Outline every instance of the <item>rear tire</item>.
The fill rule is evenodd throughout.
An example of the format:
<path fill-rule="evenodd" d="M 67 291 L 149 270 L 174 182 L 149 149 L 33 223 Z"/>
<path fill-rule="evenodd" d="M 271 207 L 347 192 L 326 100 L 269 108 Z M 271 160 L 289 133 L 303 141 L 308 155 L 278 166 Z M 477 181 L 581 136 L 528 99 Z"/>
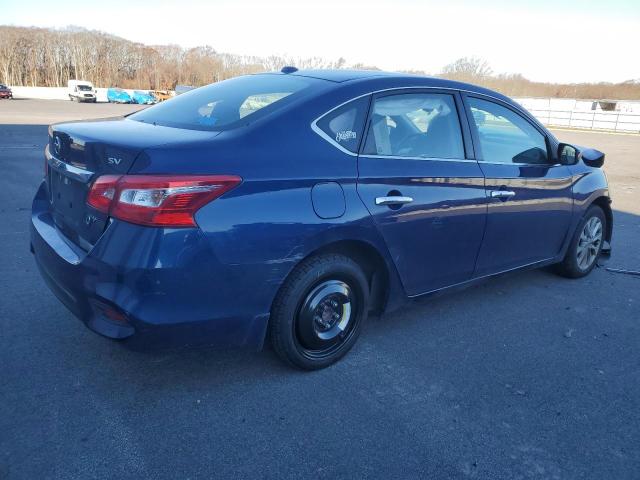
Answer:
<path fill-rule="evenodd" d="M 356 341 L 367 316 L 369 304 L 369 285 L 364 273 L 356 262 L 346 256 L 337 254 L 324 254 L 307 259 L 297 266 L 284 283 L 277 295 L 272 308 L 270 320 L 270 335 L 273 346 L 277 354 L 286 362 L 301 369 L 312 370 L 324 368 L 336 362 L 350 350 Z"/>
<path fill-rule="evenodd" d="M 596 205 L 592 205 L 587 211 L 580 223 L 578 225 L 564 259 L 561 263 L 557 264 L 555 269 L 557 273 L 568 278 L 580 278 L 589 274 L 595 266 L 603 245 L 606 228 L 606 218 L 602 209 Z"/>

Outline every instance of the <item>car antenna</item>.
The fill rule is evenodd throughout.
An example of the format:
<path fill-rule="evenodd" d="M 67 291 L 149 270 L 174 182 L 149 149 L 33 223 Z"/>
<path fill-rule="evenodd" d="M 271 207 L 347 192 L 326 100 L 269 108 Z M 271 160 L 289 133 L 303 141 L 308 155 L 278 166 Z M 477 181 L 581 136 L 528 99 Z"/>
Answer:
<path fill-rule="evenodd" d="M 285 66 L 281 69 L 281 73 L 288 74 L 297 72 L 298 70 L 299 69 L 294 66 Z"/>

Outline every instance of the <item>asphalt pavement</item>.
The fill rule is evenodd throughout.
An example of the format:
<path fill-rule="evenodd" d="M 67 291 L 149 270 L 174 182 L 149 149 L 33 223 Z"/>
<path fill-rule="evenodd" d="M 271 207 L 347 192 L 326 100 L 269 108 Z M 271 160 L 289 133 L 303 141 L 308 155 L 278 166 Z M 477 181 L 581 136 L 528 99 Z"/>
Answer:
<path fill-rule="evenodd" d="M 134 107 L 54 101 L 18 100 L 0 102 L 0 479 L 328 478 L 640 479 L 640 278 L 599 268 L 585 279 L 565 280 L 546 270 L 521 272 L 491 280 L 473 288 L 413 303 L 403 310 L 370 320 L 353 351 L 338 364 L 322 371 L 306 373 L 286 368 L 271 351 L 195 349 L 138 353 L 90 332 L 64 308 L 42 282 L 29 249 L 28 223 L 31 200 L 41 179 L 48 124 L 57 120 L 122 115 Z M 640 271 L 640 136 L 556 131 L 561 139 L 607 151 L 605 168 L 611 184 L 615 213 L 613 254 L 606 266 Z"/>

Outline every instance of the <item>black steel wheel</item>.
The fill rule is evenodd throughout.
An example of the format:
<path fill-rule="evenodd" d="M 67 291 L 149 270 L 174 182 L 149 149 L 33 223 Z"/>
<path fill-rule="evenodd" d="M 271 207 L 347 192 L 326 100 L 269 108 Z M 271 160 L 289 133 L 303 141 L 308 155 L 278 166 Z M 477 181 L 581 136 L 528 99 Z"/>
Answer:
<path fill-rule="evenodd" d="M 349 284 L 341 280 L 324 280 L 309 292 L 299 309 L 295 323 L 296 330 L 294 334 L 305 355 L 311 358 L 320 358 L 331 354 L 354 329 L 358 316 L 358 303 L 355 294 Z"/>
<path fill-rule="evenodd" d="M 274 303 L 270 321 L 271 340 L 279 356 L 292 365 L 305 369 L 317 369 L 327 367 L 343 356 L 354 344 L 359 334 L 368 310 L 368 282 L 358 264 L 346 256 L 334 254 L 329 254 L 310 258 L 299 265 L 284 283 Z"/>

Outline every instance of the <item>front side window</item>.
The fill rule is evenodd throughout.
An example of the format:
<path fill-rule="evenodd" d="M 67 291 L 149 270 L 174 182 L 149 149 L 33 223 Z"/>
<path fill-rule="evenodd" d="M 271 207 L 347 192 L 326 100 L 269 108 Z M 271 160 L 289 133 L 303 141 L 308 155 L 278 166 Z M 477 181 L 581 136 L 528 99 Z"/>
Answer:
<path fill-rule="evenodd" d="M 367 96 L 348 103 L 340 107 L 321 118 L 316 124 L 332 141 L 351 152 L 356 153 L 358 149 L 363 131 L 369 102 L 369 97 Z"/>
<path fill-rule="evenodd" d="M 128 117 L 133 120 L 172 127 L 200 130 L 211 130 L 216 131 L 229 129 L 244 123 L 248 119 L 253 120 L 259 111 L 262 115 L 271 112 L 302 94 L 315 80 L 305 77 L 263 74 L 237 77 L 193 90 L 187 92 L 149 108 L 138 112 Z"/>
<path fill-rule="evenodd" d="M 548 157 L 545 137 L 530 123 L 512 110 L 490 101 L 469 97 L 468 100 L 473 120 L 477 129 L 483 161 L 512 164 L 548 164 Z"/>
<path fill-rule="evenodd" d="M 374 101 L 364 153 L 370 155 L 404 157 L 465 159 L 462 134 L 453 96 L 448 94 L 421 93 L 395 95 L 378 98 Z"/>

